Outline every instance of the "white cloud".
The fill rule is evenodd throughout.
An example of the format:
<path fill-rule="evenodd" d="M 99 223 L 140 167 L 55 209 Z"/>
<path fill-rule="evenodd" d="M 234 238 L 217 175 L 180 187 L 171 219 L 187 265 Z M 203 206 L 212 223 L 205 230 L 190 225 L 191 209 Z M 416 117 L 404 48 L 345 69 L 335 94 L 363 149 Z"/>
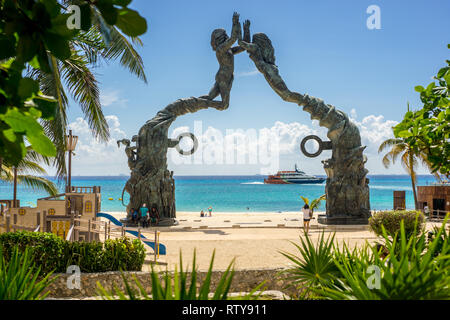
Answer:
<path fill-rule="evenodd" d="M 193 132 L 199 141 L 199 149 L 193 156 L 181 156 L 174 149 L 170 149 L 168 156 L 169 166 L 176 174 L 187 175 L 253 174 L 261 172 L 261 168 L 266 167 L 275 160 L 265 153 L 275 150 L 279 156 L 275 164 L 282 170 L 292 169 L 296 163 L 307 172 L 313 174 L 324 174 L 321 160 L 331 157 L 331 151 L 324 151 L 318 158 L 307 158 L 300 151 L 300 142 L 305 136 L 313 134 L 318 136 L 323 140 L 327 140 L 326 134 L 328 130 L 319 126 L 317 121 L 307 124 L 303 124 L 296 122 L 286 123 L 277 120 L 271 127 L 257 128 L 244 130 L 236 129 L 220 130 L 211 126 L 207 126 L 204 131 L 201 122 L 194 122 L 194 129 L 187 126 L 173 128 L 170 133 L 170 137 L 175 138 L 182 132 Z M 116 140 L 132 136 L 122 130 L 120 122 L 116 115 L 108 115 L 106 118 L 110 127 L 111 139 L 103 144 L 93 137 L 86 120 L 78 118 L 68 126 L 80 137 L 75 151 L 76 155 L 73 159 L 73 175 L 110 175 L 129 174 L 124 147 L 118 148 Z M 365 154 L 368 159 L 366 166 L 371 174 L 405 174 L 399 163 L 389 169 L 384 168 L 381 161 L 383 155 L 378 153 L 378 147 L 384 140 L 393 137 L 392 128 L 398 122 L 391 120 L 386 120 L 382 115 L 369 115 L 358 121 L 356 113 L 353 109 L 350 115 L 351 119 L 360 129 L 362 144 L 366 146 Z M 188 139 L 183 139 L 182 150 L 188 150 L 193 145 Z M 427 173 L 422 168 L 418 173 Z M 276 136 L 277 142 L 272 138 Z"/>
<path fill-rule="evenodd" d="M 79 137 L 75 152 L 75 156 L 72 162 L 73 166 L 72 175 L 111 175 L 128 174 L 127 159 L 123 147 L 118 148 L 116 141 L 126 137 L 126 133 L 120 129 L 120 123 L 118 117 L 114 115 L 109 115 L 105 117 L 110 128 L 110 139 L 106 142 L 101 142 L 93 137 L 87 121 L 82 118 L 77 118 L 76 121 L 69 124 L 69 128 L 72 129 L 73 133 Z"/>
<path fill-rule="evenodd" d="M 240 72 L 235 75 L 238 77 L 247 77 L 256 75 L 260 72 L 255 68 L 253 70 L 245 72 Z"/>
<path fill-rule="evenodd" d="M 126 107 L 128 100 L 120 97 L 120 91 L 116 90 L 102 90 L 101 94 L 100 95 L 100 100 L 102 107 L 115 106 Z"/>

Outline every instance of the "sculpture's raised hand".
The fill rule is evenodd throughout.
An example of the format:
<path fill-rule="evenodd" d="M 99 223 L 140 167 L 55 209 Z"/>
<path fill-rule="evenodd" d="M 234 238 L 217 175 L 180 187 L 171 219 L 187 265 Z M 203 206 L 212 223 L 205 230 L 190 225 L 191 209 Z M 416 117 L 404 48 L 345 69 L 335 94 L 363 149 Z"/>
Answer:
<path fill-rule="evenodd" d="M 244 36 L 243 41 L 250 43 L 251 42 L 250 37 L 250 20 L 245 20 L 243 25 L 244 31 Z"/>
<path fill-rule="evenodd" d="M 249 30 L 251 22 L 249 21 L 251 20 L 245 20 L 243 25 L 244 29 L 244 31 L 247 30 Z"/>
<path fill-rule="evenodd" d="M 233 18 L 233 23 L 234 25 L 239 23 L 239 17 L 240 17 L 239 13 L 235 12 L 234 11 Z"/>

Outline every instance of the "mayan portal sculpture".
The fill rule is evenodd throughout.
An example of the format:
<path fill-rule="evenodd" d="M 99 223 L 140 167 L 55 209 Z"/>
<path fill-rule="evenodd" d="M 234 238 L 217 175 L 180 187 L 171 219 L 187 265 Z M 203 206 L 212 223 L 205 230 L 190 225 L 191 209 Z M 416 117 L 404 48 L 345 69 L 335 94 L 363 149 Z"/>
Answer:
<path fill-rule="evenodd" d="M 368 171 L 364 167 L 366 160 L 363 154 L 365 147 L 361 145 L 359 129 L 351 122 L 346 114 L 316 98 L 290 91 L 281 77 L 275 62 L 274 50 L 269 38 L 263 33 L 254 34 L 250 41 L 250 20 L 245 20 L 243 38 L 239 21 L 239 16 L 236 12 L 233 16 L 233 25 L 230 38 L 224 29 L 217 29 L 212 32 L 211 45 L 216 54 L 220 68 L 216 75 L 214 85 L 207 95 L 177 100 L 158 112 L 155 117 L 144 124 L 137 135 L 131 141 L 137 144 L 133 147 L 128 139 L 119 140 L 117 145 L 124 144 L 131 175 L 124 188 L 130 195 L 130 200 L 126 210 L 130 214 L 130 208 L 139 208 L 145 203 L 147 207 L 156 206 L 161 218 L 160 225 L 170 225 L 176 223 L 175 192 L 175 185 L 172 172 L 167 169 L 167 148 L 176 148 L 182 154 L 192 154 L 195 150 L 196 140 L 192 134 L 186 133 L 173 140 L 168 138 L 169 127 L 178 116 L 208 108 L 223 110 L 228 109 L 234 70 L 234 55 L 246 51 L 258 70 L 262 73 L 270 86 L 283 100 L 303 106 L 303 110 L 311 114 L 311 119 L 319 120 L 319 125 L 328 128 L 327 136 L 331 140 L 324 143 L 316 136 L 322 149 L 332 149 L 332 158 L 323 162 L 327 178 L 325 191 L 327 196 L 326 207 L 326 216 L 318 218 L 320 223 L 331 224 L 366 224 L 370 215 L 369 191 L 367 175 Z M 183 152 L 178 146 L 183 136 L 190 136 L 194 142 L 194 148 L 189 152 Z M 220 95 L 221 101 L 212 100 Z M 240 46 L 232 47 L 237 40 Z"/>
<path fill-rule="evenodd" d="M 275 64 L 274 49 L 270 39 L 264 33 L 257 33 L 253 35 L 251 43 L 243 40 L 239 40 L 239 45 L 247 51 L 251 60 L 255 63 L 256 68 L 262 73 L 270 86 L 283 100 L 303 106 L 303 110 L 310 114 L 312 120 L 319 120 L 319 125 L 328 129 L 327 135 L 330 140 L 327 144 L 332 151 L 332 158 L 322 161 L 327 175 L 326 188 L 326 216 L 319 217 L 319 222 L 326 224 L 367 224 L 370 216 L 369 181 L 366 176 L 368 171 L 364 166 L 366 159 L 363 153 L 366 146 L 362 146 L 359 130 L 354 123 L 350 121 L 347 115 L 343 112 L 330 105 L 326 104 L 320 99 L 290 91 L 279 74 L 278 68 Z M 247 19 L 244 23 L 244 30 L 249 34 L 250 23 Z"/>

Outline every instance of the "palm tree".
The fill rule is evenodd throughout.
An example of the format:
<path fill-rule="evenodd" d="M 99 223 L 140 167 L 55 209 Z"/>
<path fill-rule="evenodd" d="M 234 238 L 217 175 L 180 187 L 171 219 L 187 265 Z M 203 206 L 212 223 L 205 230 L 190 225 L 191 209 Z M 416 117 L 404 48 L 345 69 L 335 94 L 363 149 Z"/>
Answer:
<path fill-rule="evenodd" d="M 324 200 L 326 200 L 326 196 L 325 194 L 316 199 L 313 199 L 310 204 L 310 202 L 308 198 L 301 196 L 300 197 L 304 202 L 304 203 L 308 205 L 311 211 L 312 212 L 319 207 L 321 202 Z"/>
<path fill-rule="evenodd" d="M 48 166 L 50 163 L 50 159 L 44 157 L 32 150 L 31 147 L 28 147 L 26 156 L 19 163 L 16 168 L 4 162 L 1 165 L 0 176 L 0 180 L 11 183 L 14 183 L 15 169 L 17 173 L 17 183 L 26 185 L 34 190 L 43 190 L 52 196 L 58 194 L 58 187 L 51 181 L 42 177 L 42 175 L 47 175 L 46 171 L 42 166 L 38 164 L 43 162 Z"/>
<path fill-rule="evenodd" d="M 29 75 L 40 82 L 41 91 L 45 94 L 57 98 L 58 108 L 53 120 L 43 120 L 42 124 L 47 135 L 53 142 L 57 149 L 57 155 L 53 161 L 57 171 L 57 176 L 61 178 L 65 176 L 66 172 L 65 158 L 66 144 L 65 138 L 68 122 L 67 114 L 68 102 L 68 92 L 80 106 L 94 136 L 103 142 L 109 140 L 109 128 L 103 113 L 99 94 L 98 81 L 90 68 L 99 66 L 102 61 L 108 62 L 120 59 L 120 64 L 126 68 L 140 79 L 147 83 L 142 59 L 133 45 L 143 46 L 141 40 L 137 37 L 126 37 L 114 26 L 107 25 L 97 8 L 92 7 L 92 26 L 88 32 L 80 31 L 78 35 L 70 44 L 72 54 L 68 59 L 60 60 L 47 52 L 50 63 L 51 73 L 29 67 Z M 62 3 L 67 6 L 74 1 L 66 0 Z"/>
<path fill-rule="evenodd" d="M 392 138 L 385 141 L 379 146 L 378 153 L 382 152 L 386 149 L 390 148 L 390 151 L 385 154 L 382 160 L 384 166 L 387 168 L 392 164 L 394 164 L 400 156 L 402 166 L 409 175 L 410 175 L 411 179 L 412 186 L 415 206 L 416 210 L 418 208 L 416 186 L 417 180 L 417 176 L 416 172 L 419 162 L 419 161 L 425 166 L 431 170 L 431 166 L 427 159 L 427 157 L 425 153 L 410 145 L 401 138 Z M 436 178 L 440 180 L 439 174 L 434 174 Z"/>

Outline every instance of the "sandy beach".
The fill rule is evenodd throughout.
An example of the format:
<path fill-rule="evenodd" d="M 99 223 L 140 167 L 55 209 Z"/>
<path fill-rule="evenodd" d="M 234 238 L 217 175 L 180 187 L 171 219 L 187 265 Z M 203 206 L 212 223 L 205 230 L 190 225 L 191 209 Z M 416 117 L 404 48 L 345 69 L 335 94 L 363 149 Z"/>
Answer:
<path fill-rule="evenodd" d="M 291 242 L 299 243 L 299 237 L 304 236 L 302 212 L 290 212 L 277 213 L 269 212 L 234 213 L 226 212 L 213 212 L 212 217 L 202 217 L 196 212 L 177 212 L 177 218 L 179 225 L 167 228 L 150 228 L 143 231 L 144 235 L 151 239 L 154 237 L 154 229 L 160 231 L 160 242 L 167 247 L 167 255 L 161 256 L 158 261 L 162 263 L 160 267 L 173 270 L 176 264 L 179 264 L 179 254 L 181 250 L 183 257 L 183 265 L 191 267 L 194 249 L 197 255 L 197 263 L 199 270 L 207 270 L 213 251 L 216 251 L 214 267 L 217 271 L 226 269 L 230 262 L 235 258 L 235 269 L 250 269 L 281 268 L 290 266 L 290 261 L 281 255 L 279 251 L 285 251 L 293 253 L 298 251 Z M 336 232 L 336 239 L 338 243 L 345 242 L 352 246 L 376 239 L 375 235 L 360 226 Z M 310 235 L 315 241 L 324 229 L 318 228 L 317 219 L 312 219 Z M 119 220 L 127 215 L 122 212 L 109 212 Z M 153 260 L 153 250 L 149 248 L 147 260 Z M 334 231 L 330 229 L 325 229 L 326 235 L 331 235 Z M 150 269 L 150 265 L 145 263 L 144 270 Z M 313 214 L 317 217 L 321 212 Z"/>

